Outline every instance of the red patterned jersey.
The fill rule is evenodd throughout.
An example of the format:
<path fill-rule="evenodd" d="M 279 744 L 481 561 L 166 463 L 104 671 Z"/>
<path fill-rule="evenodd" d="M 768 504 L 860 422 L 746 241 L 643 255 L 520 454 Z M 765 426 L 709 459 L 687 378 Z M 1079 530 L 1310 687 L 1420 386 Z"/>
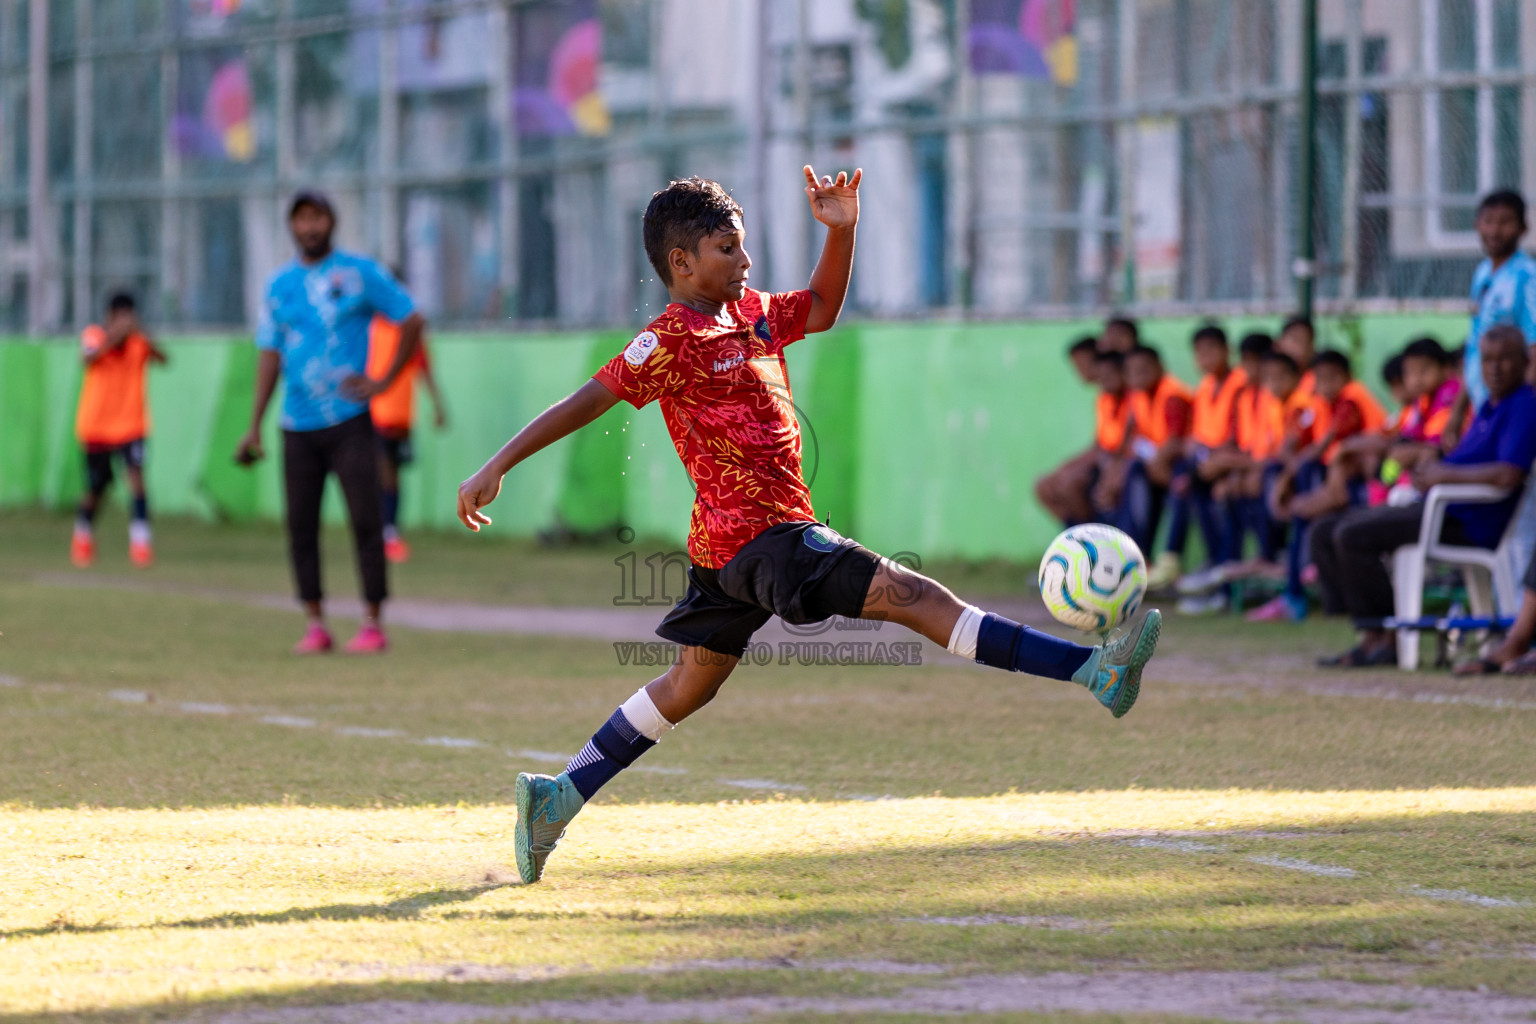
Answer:
<path fill-rule="evenodd" d="M 810 494 L 801 474 L 801 440 L 782 349 L 804 336 L 812 300 L 810 291 L 770 294 L 748 290 L 740 301 L 728 303 L 716 319 L 674 302 L 593 378 L 637 408 L 658 399 L 671 437 L 696 490 L 688 541 L 689 558 L 701 566 L 718 569 L 766 528 L 783 522 L 815 521 Z"/>

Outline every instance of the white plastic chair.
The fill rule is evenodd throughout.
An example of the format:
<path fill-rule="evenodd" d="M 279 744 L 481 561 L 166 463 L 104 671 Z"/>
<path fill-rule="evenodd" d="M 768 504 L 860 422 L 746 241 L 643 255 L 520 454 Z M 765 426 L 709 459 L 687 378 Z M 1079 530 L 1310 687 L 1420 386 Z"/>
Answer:
<path fill-rule="evenodd" d="M 1512 519 L 1496 549 L 1445 544 L 1440 539 L 1447 507 L 1452 504 L 1494 503 L 1506 499 L 1512 492 L 1488 485 L 1464 484 L 1443 484 L 1432 487 L 1426 495 L 1419 542 L 1398 548 L 1393 555 L 1393 576 L 1395 617 L 1400 620 L 1418 620 L 1422 615 L 1424 582 L 1427 564 L 1432 561 L 1461 567 L 1466 585 L 1471 613 L 1476 616 L 1515 615 L 1520 600 L 1519 581 L 1523 568 L 1513 565 L 1512 542 L 1516 533 L 1517 517 Z M 1420 653 L 1420 632 L 1413 629 L 1398 629 L 1398 667 L 1408 672 L 1418 668 Z"/>

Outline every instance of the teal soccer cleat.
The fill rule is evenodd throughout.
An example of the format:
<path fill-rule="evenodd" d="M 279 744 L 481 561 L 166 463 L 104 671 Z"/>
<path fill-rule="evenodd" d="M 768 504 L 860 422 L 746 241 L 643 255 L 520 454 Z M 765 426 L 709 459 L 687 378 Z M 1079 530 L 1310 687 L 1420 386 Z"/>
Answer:
<path fill-rule="evenodd" d="M 1139 623 L 1117 638 L 1099 647 L 1073 679 L 1084 686 L 1117 718 L 1124 716 L 1137 701 L 1143 668 L 1155 652 L 1161 630 L 1161 613 L 1155 609 L 1146 613 Z"/>
<path fill-rule="evenodd" d="M 515 789 L 518 815 L 514 838 L 515 856 L 521 880 L 525 885 L 540 881 L 547 858 L 563 836 L 566 828 L 585 802 L 565 773 L 557 777 L 539 774 L 521 773 L 517 776 Z"/>

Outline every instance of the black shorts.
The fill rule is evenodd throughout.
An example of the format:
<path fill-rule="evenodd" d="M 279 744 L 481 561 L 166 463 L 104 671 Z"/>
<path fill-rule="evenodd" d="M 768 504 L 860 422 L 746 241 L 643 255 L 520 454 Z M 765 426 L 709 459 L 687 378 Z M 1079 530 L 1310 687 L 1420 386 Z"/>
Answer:
<path fill-rule="evenodd" d="M 381 452 L 386 460 L 397 468 L 409 464 L 414 460 L 410 430 L 386 430 L 380 429 L 376 431 Z"/>
<path fill-rule="evenodd" d="M 689 586 L 682 600 L 669 612 L 655 632 L 664 639 L 738 658 L 745 652 L 753 634 L 775 614 L 791 625 L 820 622 L 836 614 L 855 619 L 861 615 L 866 595 L 881 561 L 878 555 L 818 522 L 797 522 L 774 525 L 753 539 L 719 570 L 693 565 L 688 569 Z"/>
<path fill-rule="evenodd" d="M 121 459 L 127 469 L 142 469 L 144 462 L 144 439 L 140 438 L 120 445 L 109 445 L 85 444 L 85 456 L 87 487 L 91 493 L 101 493 L 112 483 L 114 478 L 113 461 L 114 457 Z"/>

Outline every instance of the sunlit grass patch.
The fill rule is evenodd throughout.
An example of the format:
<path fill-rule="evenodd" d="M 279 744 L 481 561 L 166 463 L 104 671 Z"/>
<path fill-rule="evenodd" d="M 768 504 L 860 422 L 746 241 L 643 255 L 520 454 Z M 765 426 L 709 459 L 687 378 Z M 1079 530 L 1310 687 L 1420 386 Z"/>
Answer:
<path fill-rule="evenodd" d="M 1535 840 L 1536 788 L 1310 793 L 1147 791 L 836 803 L 768 799 L 715 804 L 596 805 L 582 815 L 539 887 L 508 882 L 510 807 L 355 810 L 263 807 L 167 811 L 13 809 L 0 814 L 0 870 L 17 896 L 0 914 L 7 970 L 0 994 L 11 1005 L 62 1010 L 312 986 L 406 981 L 449 964 L 487 971 L 531 997 L 542 978 L 637 972 L 625 982 L 648 991 L 655 965 L 724 960 L 872 960 L 931 965 L 957 972 L 1080 969 L 1085 965 L 1236 969 L 1358 959 L 1430 965 L 1429 948 L 1504 948 L 1530 937 L 1531 910 L 1429 901 L 1404 891 L 1411 879 L 1425 886 L 1461 885 L 1513 900 L 1536 902 L 1536 882 L 1495 858 L 1478 865 L 1455 853 L 1487 833 Z M 1352 868 L 1354 877 L 1319 876 L 1258 862 L 1255 853 Z M 751 981 L 798 993 L 825 984 L 826 974 L 785 973 Z M 1041 918 L 1086 922 L 1084 929 L 1032 924 Z M 885 987 L 884 975 L 855 973 L 861 986 Z M 974 927 L 925 919 L 980 918 Z"/>

